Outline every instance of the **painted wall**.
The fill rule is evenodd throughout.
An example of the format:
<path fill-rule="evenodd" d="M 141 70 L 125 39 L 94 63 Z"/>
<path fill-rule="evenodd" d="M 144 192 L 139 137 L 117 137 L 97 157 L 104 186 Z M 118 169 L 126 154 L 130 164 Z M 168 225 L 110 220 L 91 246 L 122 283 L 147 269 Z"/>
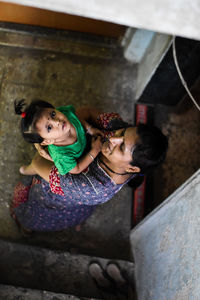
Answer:
<path fill-rule="evenodd" d="M 153 31 L 137 29 L 133 34 L 131 38 L 128 43 L 124 47 L 124 55 L 126 59 L 136 64 L 138 64 L 137 69 L 137 77 L 135 85 L 135 98 L 137 101 L 142 94 L 146 86 L 151 79 L 157 68 L 167 52 L 171 44 L 171 36 L 154 32 Z M 129 31 L 133 29 L 129 29 Z"/>
<path fill-rule="evenodd" d="M 120 37 L 124 35 L 126 28 L 125 26 L 108 22 L 98 20 L 64 13 L 60 12 L 33 7 L 11 3 L 1 2 L 0 0 L 0 21 L 7 22 L 23 24 L 53 28 L 59 29 L 63 29 L 81 32 L 91 33 L 93 34 L 114 37 Z"/>
<path fill-rule="evenodd" d="M 39 0 L 10 0 L 6 1 L 41 8 L 82 16 L 115 23 L 137 28 L 153 30 L 153 31 L 197 39 L 200 39 L 200 21 L 199 17 L 200 13 L 200 9 L 199 0 L 161 0 L 163 1 L 155 0 L 148 1 L 144 0 L 115 0 L 111 1 L 103 0 L 100 1 L 96 0 L 88 0 L 84 1 L 80 0 L 56 0 L 58 1 L 47 0 L 43 1 Z"/>
<path fill-rule="evenodd" d="M 200 170 L 199 170 L 190 178 L 155 210 L 140 223 L 136 228 L 132 230 L 131 239 L 132 249 L 135 261 L 136 272 L 135 276 L 138 296 L 138 300 L 153 300 L 164 299 L 168 300 L 199 299 L 200 291 L 200 221 L 200 203 L 199 199 L 200 191 Z"/>

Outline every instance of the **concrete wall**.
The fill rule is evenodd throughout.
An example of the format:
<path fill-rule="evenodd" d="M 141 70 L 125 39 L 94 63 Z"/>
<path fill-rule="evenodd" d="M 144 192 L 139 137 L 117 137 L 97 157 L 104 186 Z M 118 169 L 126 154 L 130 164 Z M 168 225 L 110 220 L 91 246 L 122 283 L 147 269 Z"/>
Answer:
<path fill-rule="evenodd" d="M 5 1 L 20 4 L 52 10 L 102 20 L 137 28 L 153 30 L 159 32 L 197 39 L 200 39 L 200 18 L 199 20 L 200 9 L 199 0 L 161 0 L 163 1 L 153 0 L 149 1 L 143 0 L 116 0 L 111 1 L 103 0 L 100 1 L 96 0 L 88 0 L 84 1 L 80 0 L 56 0 L 58 1 L 47 0 L 43 1 L 39 0 L 9 0 Z"/>
<path fill-rule="evenodd" d="M 160 299 L 171 300 L 179 300 L 188 299 L 195 300 L 199 299 L 200 289 L 200 257 L 199 253 L 200 229 L 200 203 L 199 199 L 200 191 L 200 170 L 199 170 L 154 211 L 141 222 L 136 228 L 132 230 L 131 237 L 131 241 L 133 253 L 136 265 L 136 282 L 138 297 L 139 300 L 156 300 Z"/>
<path fill-rule="evenodd" d="M 135 85 L 135 99 L 138 100 L 145 88 L 148 83 L 152 77 L 163 58 L 167 52 L 171 44 L 172 40 L 171 36 L 169 35 L 162 34 L 147 30 L 137 29 L 133 29 L 129 28 L 126 33 L 122 41 L 122 45 L 124 48 L 124 57 L 133 63 L 137 64 L 137 77 Z"/>

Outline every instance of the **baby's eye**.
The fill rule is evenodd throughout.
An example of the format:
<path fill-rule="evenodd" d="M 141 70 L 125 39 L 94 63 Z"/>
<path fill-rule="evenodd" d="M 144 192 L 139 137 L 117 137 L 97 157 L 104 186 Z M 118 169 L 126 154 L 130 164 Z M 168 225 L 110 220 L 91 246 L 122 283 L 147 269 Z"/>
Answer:
<path fill-rule="evenodd" d="M 50 132 L 52 128 L 52 126 L 50 125 L 47 126 L 47 131 Z"/>
<path fill-rule="evenodd" d="M 55 118 L 56 114 L 55 110 L 54 112 L 53 110 L 51 113 L 51 118 Z"/>

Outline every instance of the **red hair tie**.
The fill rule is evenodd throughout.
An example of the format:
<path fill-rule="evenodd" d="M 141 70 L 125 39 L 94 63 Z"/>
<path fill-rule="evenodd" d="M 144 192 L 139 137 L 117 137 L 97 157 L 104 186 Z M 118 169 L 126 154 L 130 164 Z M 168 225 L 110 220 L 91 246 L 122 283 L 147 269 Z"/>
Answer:
<path fill-rule="evenodd" d="M 22 118 L 25 118 L 26 114 L 25 112 L 22 112 L 21 115 Z"/>

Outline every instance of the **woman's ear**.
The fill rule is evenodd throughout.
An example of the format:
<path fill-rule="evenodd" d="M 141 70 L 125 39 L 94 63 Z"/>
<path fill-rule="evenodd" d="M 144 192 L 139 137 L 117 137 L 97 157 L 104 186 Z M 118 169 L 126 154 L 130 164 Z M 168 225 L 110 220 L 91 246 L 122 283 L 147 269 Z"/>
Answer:
<path fill-rule="evenodd" d="M 44 139 L 42 143 L 41 141 L 41 145 L 44 146 L 54 144 L 55 140 L 53 139 Z"/>
<path fill-rule="evenodd" d="M 126 168 L 126 172 L 129 173 L 138 173 L 142 170 L 138 167 L 136 166 L 133 166 L 129 164 L 130 165 Z"/>

